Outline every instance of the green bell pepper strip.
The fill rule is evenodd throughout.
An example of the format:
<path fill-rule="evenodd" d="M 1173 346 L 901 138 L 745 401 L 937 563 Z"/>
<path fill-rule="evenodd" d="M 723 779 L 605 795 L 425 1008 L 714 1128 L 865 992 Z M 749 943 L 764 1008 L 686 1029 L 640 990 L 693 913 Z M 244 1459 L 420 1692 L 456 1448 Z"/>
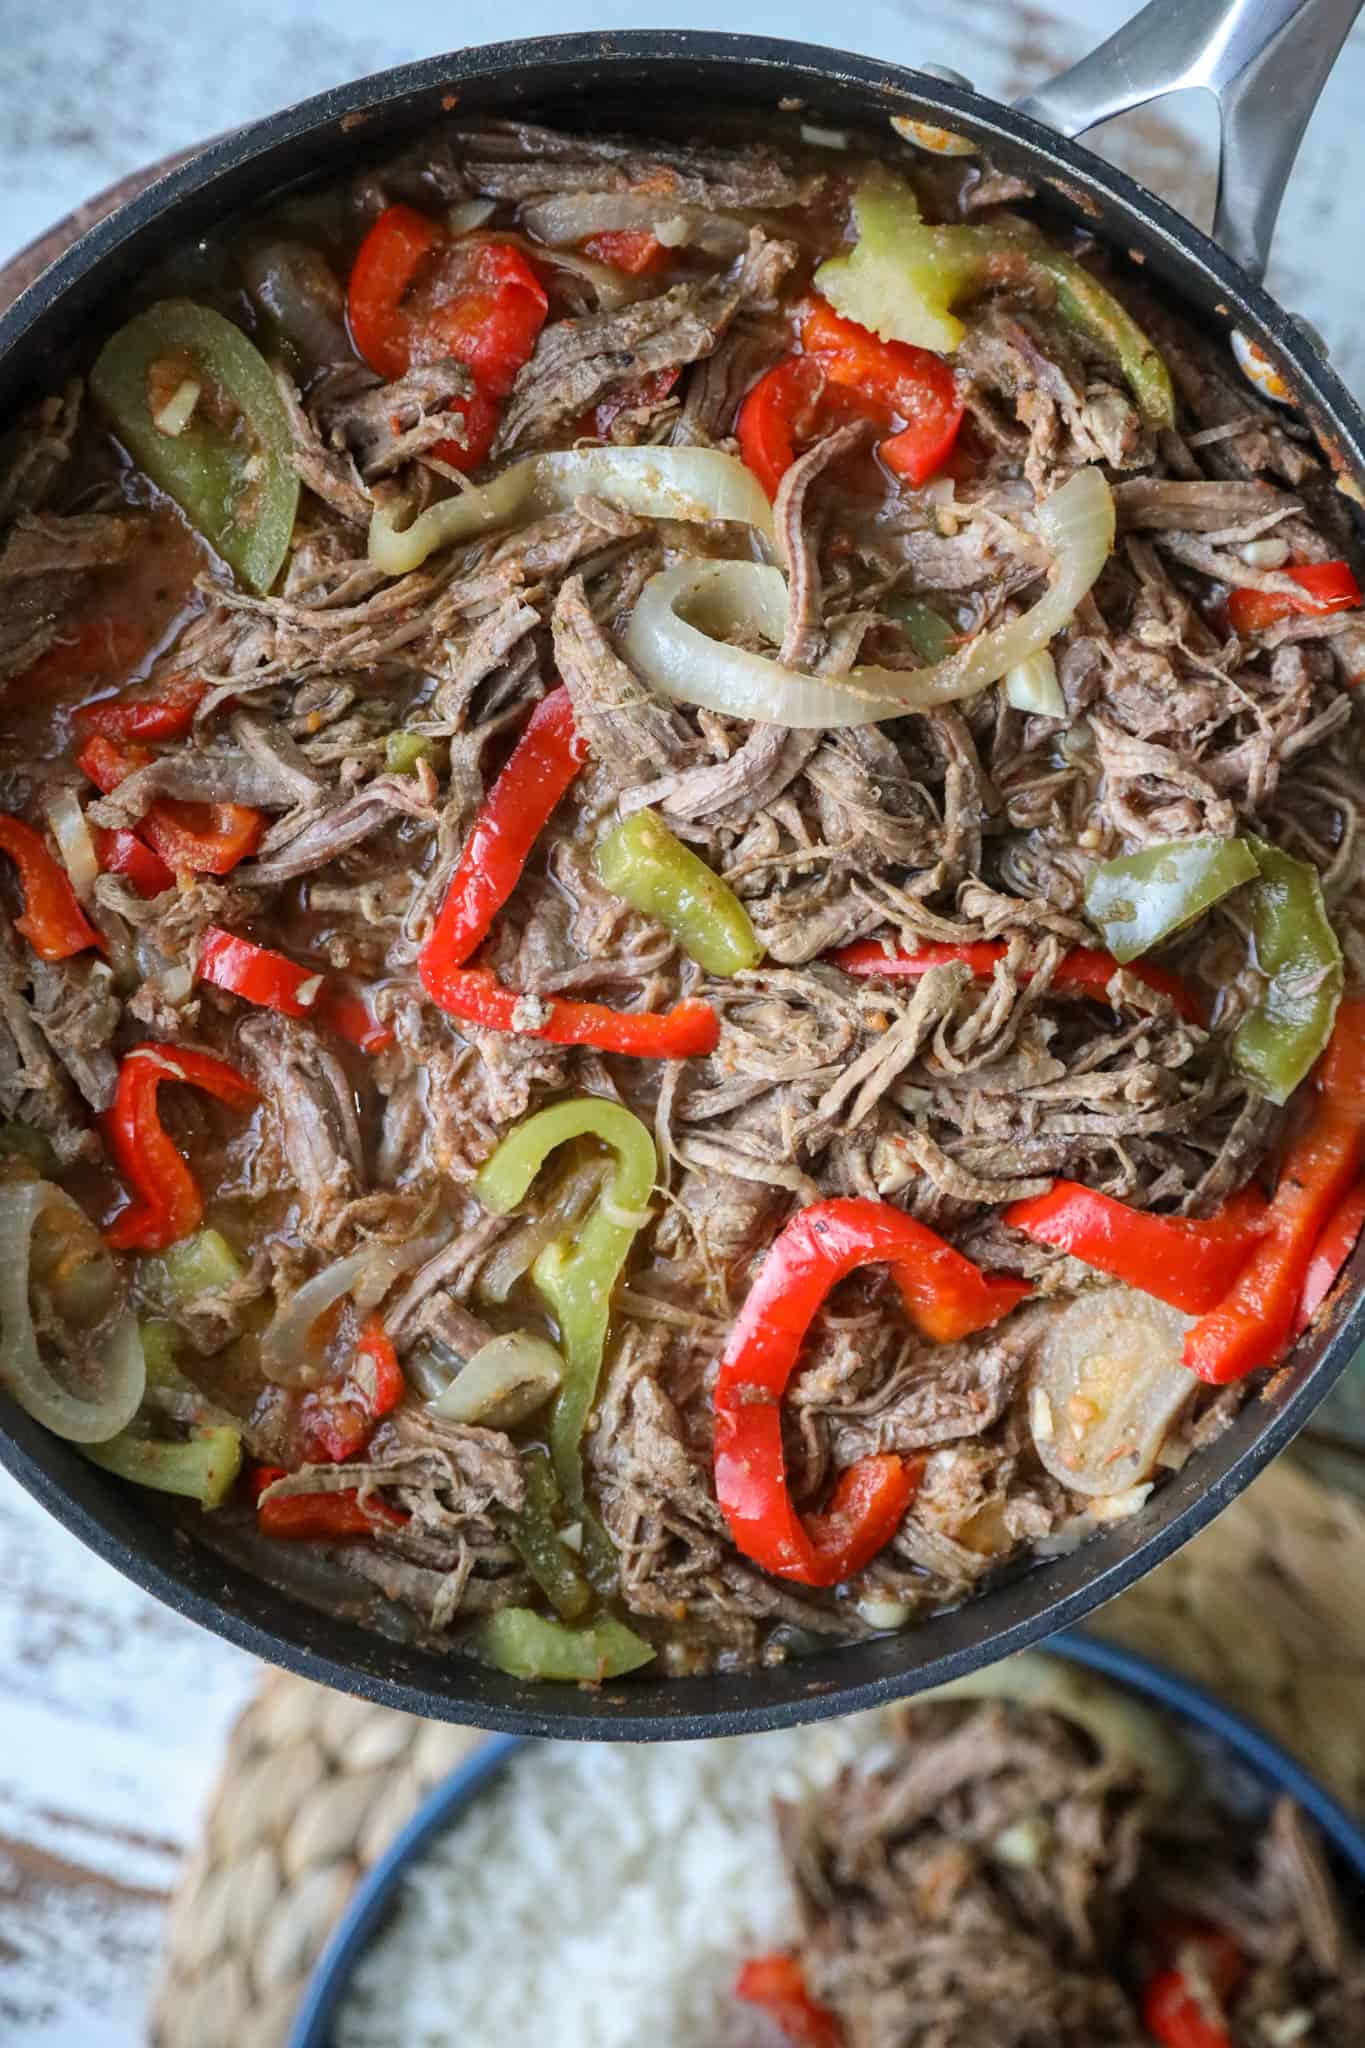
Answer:
<path fill-rule="evenodd" d="M 141 1323 L 140 1332 L 142 1339 L 148 1389 L 166 1389 L 178 1392 L 194 1392 L 193 1385 L 180 1371 L 175 1361 L 175 1327 L 165 1321 L 154 1320 Z"/>
<path fill-rule="evenodd" d="M 642 1122 L 622 1105 L 597 1097 L 579 1097 L 536 1112 L 511 1131 L 481 1168 L 473 1189 L 484 1206 L 501 1215 L 516 1209 L 525 1199 L 544 1162 L 557 1147 L 583 1136 L 597 1137 L 617 1155 L 607 1187 L 571 1237 L 552 1240 L 530 1268 L 533 1280 L 557 1323 L 567 1370 L 551 1416 L 550 1447 L 556 1476 L 567 1507 L 577 1518 L 585 1507 L 580 1441 L 595 1399 L 609 1325 L 612 1293 L 640 1227 L 649 1219 L 648 1205 L 658 1171 L 654 1139 Z"/>
<path fill-rule="evenodd" d="M 128 322 L 104 345 L 91 374 L 91 388 L 117 433 L 143 471 L 180 506 L 190 522 L 251 590 L 267 592 L 278 574 L 292 536 L 300 488 L 287 414 L 264 358 L 238 327 L 215 311 L 188 300 L 164 300 Z M 160 365 L 183 366 L 186 380 L 201 385 L 201 396 L 178 432 L 166 431 L 155 419 L 151 378 Z M 222 417 L 225 404 L 233 416 L 230 423 Z"/>
<path fill-rule="evenodd" d="M 433 761 L 436 751 L 436 743 L 432 738 L 404 730 L 393 730 L 386 735 L 385 748 L 385 767 L 392 772 L 408 774 L 414 773 L 420 761 Z"/>
<path fill-rule="evenodd" d="M 712 975 L 727 976 L 758 965 L 764 952 L 745 907 L 727 884 L 671 831 L 654 812 L 644 808 L 625 819 L 596 844 L 594 857 L 596 872 L 603 886 L 670 930 L 686 953 Z"/>
<path fill-rule="evenodd" d="M 194 1499 L 208 1511 L 221 1506 L 230 1493 L 243 1463 L 241 1439 L 236 1431 L 227 1426 L 195 1428 L 186 1442 L 157 1441 L 124 1432 L 103 1443 L 81 1446 L 84 1455 L 102 1470 L 146 1488 Z"/>
<path fill-rule="evenodd" d="M 1100 931 L 1110 952 L 1123 965 L 1141 956 L 1198 918 L 1231 890 L 1260 876 L 1256 857 L 1246 839 L 1207 837 L 1156 844 L 1091 866 L 1086 880 L 1085 905 L 1090 920 Z"/>
<path fill-rule="evenodd" d="M 521 1456 L 526 1483 L 526 1503 L 512 1523 L 511 1537 L 529 1574 L 564 1621 L 578 1621 L 592 1603 L 592 1589 L 556 1529 L 556 1515 L 561 1506 L 561 1496 L 548 1455 L 537 1447 Z"/>
<path fill-rule="evenodd" d="M 656 1656 L 653 1648 L 625 1625 L 609 1616 L 600 1616 L 583 1628 L 571 1628 L 524 1608 L 505 1608 L 492 1615 L 480 1626 L 473 1640 L 477 1653 L 498 1669 L 516 1678 L 595 1684 L 637 1670 Z"/>
<path fill-rule="evenodd" d="M 888 600 L 883 608 L 886 614 L 900 623 L 915 653 L 924 664 L 931 665 L 943 661 L 959 645 L 959 636 L 949 622 L 924 599 L 912 596 L 896 596 Z"/>
<path fill-rule="evenodd" d="M 1030 287 L 1045 279 L 1052 289 L 1058 319 L 1114 361 L 1131 388 L 1144 421 L 1155 428 L 1174 425 L 1174 397 L 1169 373 L 1158 350 L 1114 296 L 1085 267 L 1027 231 L 981 226 L 924 224 L 911 187 L 878 168 L 865 177 L 853 201 L 858 238 L 851 251 L 822 264 L 813 283 L 839 313 L 873 330 L 885 340 L 897 340 L 951 354 L 959 347 L 966 329 L 954 309 L 961 300 L 995 286 Z"/>
<path fill-rule="evenodd" d="M 149 1297 L 164 1305 L 184 1304 L 207 1292 L 225 1289 L 241 1278 L 245 1270 L 240 1257 L 220 1232 L 207 1227 L 174 1244 L 162 1253 L 142 1260 L 139 1275 Z"/>
<path fill-rule="evenodd" d="M 1154 428 L 1172 427 L 1176 416 L 1171 378 L 1160 352 L 1111 292 L 1084 265 L 1039 241 L 1036 247 L 1031 238 L 1012 243 L 1023 248 L 1029 266 L 1050 279 L 1056 291 L 1055 308 L 1060 320 L 1116 362 L 1132 392 L 1144 422 Z M 1000 250 L 1010 247 L 1012 238 L 999 236 Z M 987 228 L 967 231 L 989 235 Z"/>
<path fill-rule="evenodd" d="M 1259 1004 L 1236 1026 L 1231 1047 L 1233 1061 L 1273 1103 L 1283 1104 L 1307 1074 L 1328 1042 L 1342 996 L 1344 977 L 1341 951 L 1326 912 L 1317 869 L 1250 835 L 1245 841 L 1257 860 L 1261 881 L 1251 894 L 1251 928 L 1258 967 L 1269 978 Z"/>

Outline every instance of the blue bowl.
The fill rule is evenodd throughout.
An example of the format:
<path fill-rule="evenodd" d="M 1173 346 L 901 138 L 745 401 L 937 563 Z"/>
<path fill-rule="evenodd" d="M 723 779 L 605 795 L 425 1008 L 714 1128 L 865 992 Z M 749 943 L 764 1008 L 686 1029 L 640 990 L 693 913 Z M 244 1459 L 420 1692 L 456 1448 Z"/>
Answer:
<path fill-rule="evenodd" d="M 1314 1822 L 1327 1843 L 1342 1876 L 1365 1887 L 1365 1830 L 1319 1781 L 1270 1736 L 1195 1683 L 1135 1652 L 1076 1631 L 1052 1637 L 1044 1652 L 1090 1668 L 1170 1714 L 1199 1749 L 1223 1766 L 1220 1777 L 1266 1799 L 1286 1792 Z M 436 1789 L 361 1883 L 321 1957 L 289 2038 L 288 2048 L 331 2048 L 333 2018 L 364 1950 L 395 1904 L 401 1878 L 433 1839 L 455 1825 L 471 1804 L 530 1740 L 506 1736 L 490 1740 Z"/>

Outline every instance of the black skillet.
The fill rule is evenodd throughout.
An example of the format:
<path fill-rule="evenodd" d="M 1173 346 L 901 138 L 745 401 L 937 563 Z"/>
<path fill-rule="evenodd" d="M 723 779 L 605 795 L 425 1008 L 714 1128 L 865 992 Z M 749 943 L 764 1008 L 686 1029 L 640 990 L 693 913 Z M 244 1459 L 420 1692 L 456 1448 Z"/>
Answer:
<path fill-rule="evenodd" d="M 885 135 L 888 116 L 908 115 L 980 142 L 1000 165 L 1027 174 L 1060 210 L 1143 263 L 1207 330 L 1259 342 L 1297 396 L 1350 495 L 1365 476 L 1365 421 L 1311 333 L 1258 286 L 1278 201 L 1308 114 L 1362 0 L 1158 0 L 1097 54 L 1015 110 L 924 73 L 802 44 L 680 31 L 586 34 L 491 46 L 424 61 L 325 93 L 213 144 L 91 230 L 26 291 L 0 323 L 0 421 L 49 380 L 53 362 L 76 336 L 115 317 L 123 289 L 154 260 L 290 183 L 331 176 L 458 111 L 531 114 L 554 122 L 648 126 L 650 111 L 692 110 L 701 129 L 709 109 L 772 114 L 797 102 L 807 120 Z M 1358 1248 L 1334 1300 L 1264 1397 L 1251 1400 L 1223 1437 L 1159 1487 L 1140 1512 L 1070 1555 L 1048 1561 L 912 1631 L 754 1671 L 672 1680 L 644 1676 L 594 1692 L 518 1683 L 458 1655 L 425 1650 L 318 1611 L 233 1565 L 148 1511 L 144 1498 L 92 1469 L 74 1449 L 1 1402 L 0 1456 L 22 1485 L 97 1553 L 174 1608 L 261 1656 L 318 1680 L 410 1711 L 500 1730 L 581 1738 L 670 1739 L 774 1727 L 864 1708 L 951 1678 L 1076 1622 L 1172 1553 L 1240 1492 L 1298 1432 L 1365 1339 L 1365 1246 Z M 1215 242 L 1069 137 L 1125 109 L 1189 84 L 1216 91 L 1224 116 L 1224 171 Z"/>

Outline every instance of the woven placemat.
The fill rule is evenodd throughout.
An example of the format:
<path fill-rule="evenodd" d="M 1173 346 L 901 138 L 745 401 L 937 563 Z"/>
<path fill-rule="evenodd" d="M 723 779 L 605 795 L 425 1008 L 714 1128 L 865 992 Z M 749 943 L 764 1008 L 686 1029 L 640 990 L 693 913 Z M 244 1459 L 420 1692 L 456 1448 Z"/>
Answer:
<path fill-rule="evenodd" d="M 356 1883 L 429 1791 L 482 1738 L 324 1691 L 305 1680 L 273 1674 L 234 1729 L 201 1846 L 190 1860 L 171 1908 L 151 2031 L 156 2048 L 280 2048 L 320 1948 Z M 1315 1770 L 1351 1806 L 1365 1811 L 1365 1656 L 1359 1618 L 1365 1611 L 1365 1508 L 1282 1460 L 1181 1553 L 1091 1621 L 1092 1629 L 1173 1665 L 1257 1719 Z"/>

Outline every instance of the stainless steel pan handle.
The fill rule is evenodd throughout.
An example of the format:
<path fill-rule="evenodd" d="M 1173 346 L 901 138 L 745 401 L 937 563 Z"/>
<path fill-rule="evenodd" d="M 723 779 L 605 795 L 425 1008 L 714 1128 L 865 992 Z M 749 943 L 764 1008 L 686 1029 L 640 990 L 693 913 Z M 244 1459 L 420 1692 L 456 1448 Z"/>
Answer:
<path fill-rule="evenodd" d="M 1264 274 L 1278 212 L 1306 125 L 1340 50 L 1365 0 L 1153 0 L 1089 56 L 1017 104 L 1019 110 L 1073 138 L 1117 115 L 1183 89 L 1201 88 L 1215 95 L 1221 111 L 1222 141 L 1214 237 L 1258 281 Z"/>

